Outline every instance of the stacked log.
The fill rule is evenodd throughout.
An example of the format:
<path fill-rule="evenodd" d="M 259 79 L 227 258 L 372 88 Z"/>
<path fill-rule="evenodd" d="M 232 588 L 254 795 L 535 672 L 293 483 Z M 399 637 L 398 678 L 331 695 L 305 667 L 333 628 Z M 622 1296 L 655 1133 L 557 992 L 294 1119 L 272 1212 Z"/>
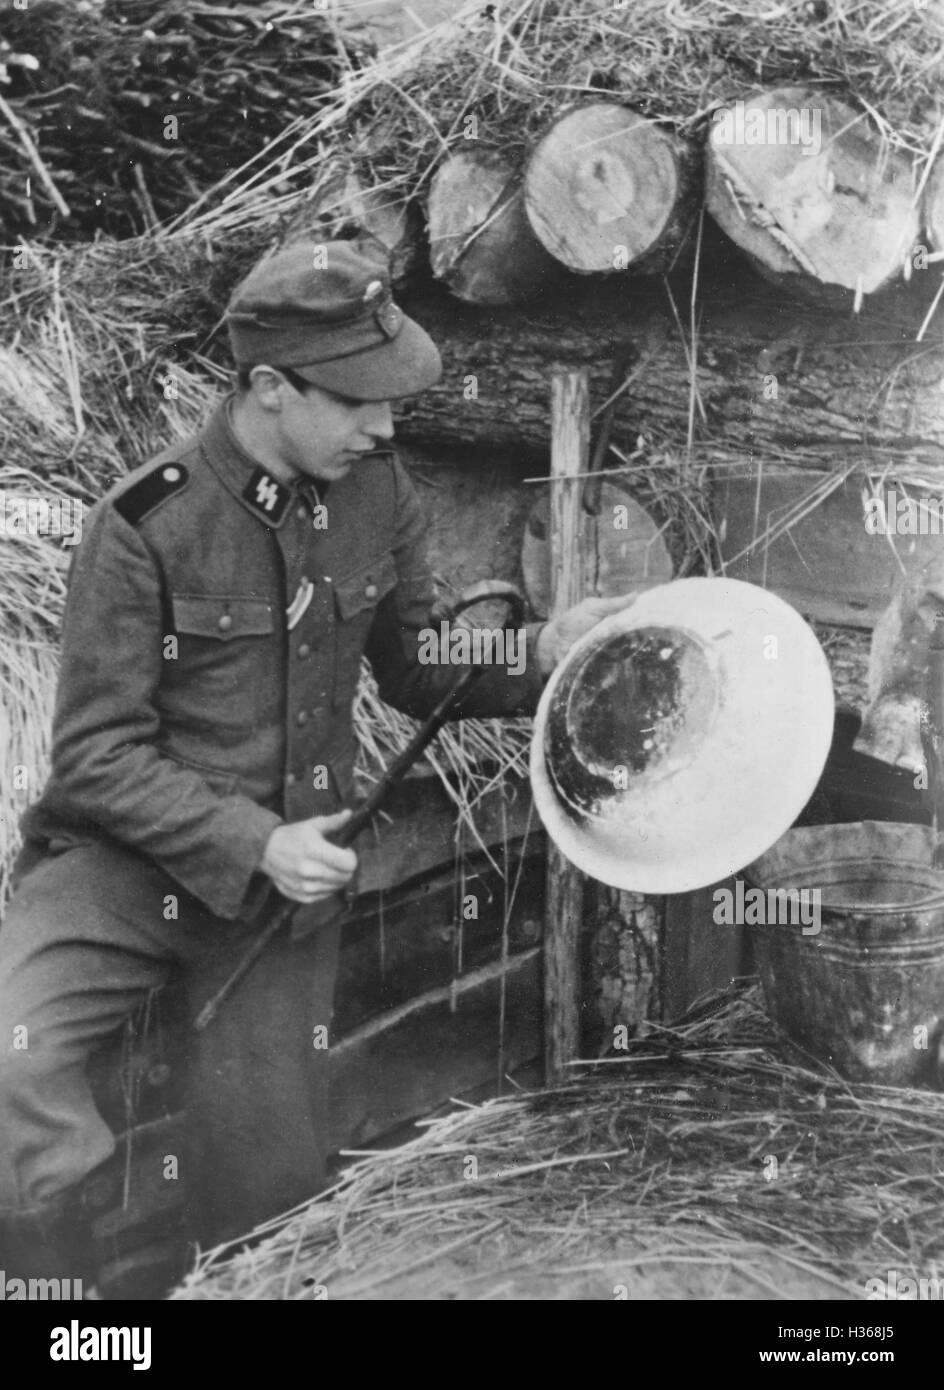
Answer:
<path fill-rule="evenodd" d="M 886 451 L 939 462 L 944 455 L 944 428 L 940 390 L 944 353 L 932 344 L 915 353 L 913 305 L 903 304 L 899 323 L 890 307 L 849 320 L 779 298 L 759 281 L 745 281 L 737 304 L 723 285 L 702 288 L 702 316 L 694 349 L 695 394 L 692 390 L 692 343 L 671 322 L 665 335 L 652 332 L 652 312 L 662 295 L 659 282 L 616 294 L 608 283 L 588 287 L 579 301 L 527 310 L 487 312 L 426 295 L 406 305 L 440 344 L 446 370 L 438 386 L 399 406 L 398 435 L 404 439 L 508 452 L 530 470 L 546 456 L 549 427 L 547 388 L 549 363 L 590 366 L 593 400 L 606 399 L 612 357 L 633 349 L 639 373 L 617 403 L 612 439 L 632 445 L 643 430 L 657 439 L 684 444 L 692 409 L 696 437 L 745 458 L 819 459 L 827 466 L 853 454 L 870 459 Z"/>
<path fill-rule="evenodd" d="M 495 151 L 474 149 L 449 156 L 440 166 L 432 180 L 427 206 L 432 274 L 461 299 L 473 304 L 505 304 L 529 300 L 553 287 L 563 269 L 583 275 L 631 270 L 634 274 L 652 274 L 673 268 L 689 243 L 697 206 L 696 160 L 690 148 L 671 133 L 615 101 L 595 101 L 577 107 L 556 119 L 539 139 L 522 171 Z"/>
<path fill-rule="evenodd" d="M 854 307 L 898 277 L 918 240 L 920 226 L 911 161 L 887 147 L 860 112 L 816 89 L 798 86 L 761 93 L 716 112 L 706 150 L 706 206 L 714 219 L 763 274 L 792 291 L 832 303 L 840 295 L 853 296 Z"/>
<path fill-rule="evenodd" d="M 524 301 L 549 288 L 559 276 L 559 267 L 531 231 L 525 212 L 521 181 L 512 164 L 495 151 L 473 149 L 455 154 L 443 162 L 432 179 L 427 208 L 431 270 L 459 298 L 473 304 L 494 305 Z"/>
<path fill-rule="evenodd" d="M 695 161 L 689 149 L 675 135 L 620 104 L 594 100 L 559 117 L 536 144 L 528 164 L 524 180 L 526 213 L 536 236 L 560 263 L 579 273 L 607 272 L 631 269 L 637 273 L 658 273 L 674 266 L 693 226 L 696 201 Z"/>
<path fill-rule="evenodd" d="M 866 113 L 814 88 L 796 85 L 747 96 L 714 113 L 703 149 L 615 100 L 590 100 L 559 115 L 545 128 L 524 160 L 476 145 L 448 153 L 433 174 L 426 197 L 430 271 L 453 296 L 472 305 L 493 306 L 583 297 L 588 289 L 582 278 L 640 277 L 634 283 L 691 266 L 701 207 L 755 269 L 790 295 L 830 310 L 861 309 L 867 299 L 909 275 L 923 226 L 935 250 L 944 246 L 944 158 L 939 158 L 925 189 L 922 209 L 913 163 L 882 139 Z M 343 188 L 328 188 L 290 229 L 289 238 L 330 227 L 330 234 L 372 233 L 390 254 L 395 280 L 406 282 L 425 255 L 415 204 L 396 203 L 350 176 Z"/>
<path fill-rule="evenodd" d="M 615 101 L 591 101 L 557 117 L 534 145 L 520 175 L 498 154 L 475 151 L 449 156 L 435 175 L 428 203 L 433 273 L 459 297 L 473 303 L 509 303 L 533 297 L 552 283 L 551 261 L 576 274 L 660 274 L 676 268 L 690 257 L 702 180 L 698 153 L 676 134 Z M 861 307 L 865 298 L 889 286 L 909 263 L 921 232 L 912 162 L 884 142 L 865 113 L 815 88 L 796 86 L 770 90 L 738 100 L 714 114 L 704 152 L 705 205 L 715 222 L 760 272 L 792 294 L 833 307 Z M 944 180 L 936 170 L 926 193 L 926 219 L 936 244 L 944 235 Z"/>

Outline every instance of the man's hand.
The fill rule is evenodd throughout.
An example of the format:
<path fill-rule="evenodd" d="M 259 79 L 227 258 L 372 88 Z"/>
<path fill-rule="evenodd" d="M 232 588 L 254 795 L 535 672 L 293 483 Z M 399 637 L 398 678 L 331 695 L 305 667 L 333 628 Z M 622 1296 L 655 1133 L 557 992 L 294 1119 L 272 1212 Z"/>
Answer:
<path fill-rule="evenodd" d="M 346 810 L 330 816 L 314 818 L 277 827 L 270 836 L 259 867 L 267 874 L 284 897 L 296 902 L 307 904 L 322 900 L 343 888 L 349 881 L 358 865 L 354 850 L 333 844 L 324 837 L 326 833 L 340 829 L 350 817 L 352 811 Z"/>
<path fill-rule="evenodd" d="M 537 644 L 537 660 L 542 674 L 549 675 L 564 657 L 575 642 L 605 617 L 629 607 L 644 588 L 653 587 L 650 582 L 624 595 L 607 598 L 593 597 L 585 599 L 546 624 L 539 634 Z"/>

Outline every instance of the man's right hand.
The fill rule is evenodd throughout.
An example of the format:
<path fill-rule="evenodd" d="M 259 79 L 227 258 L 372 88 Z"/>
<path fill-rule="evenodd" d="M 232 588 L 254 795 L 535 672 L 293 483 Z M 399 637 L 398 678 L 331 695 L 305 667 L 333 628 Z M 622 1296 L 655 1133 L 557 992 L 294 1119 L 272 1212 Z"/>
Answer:
<path fill-rule="evenodd" d="M 357 866 L 355 851 L 331 843 L 324 835 L 342 828 L 352 814 L 349 809 L 331 816 L 318 817 L 277 827 L 270 835 L 259 868 L 269 876 L 281 894 L 292 901 L 307 904 L 322 900 L 343 888 L 350 880 Z"/>

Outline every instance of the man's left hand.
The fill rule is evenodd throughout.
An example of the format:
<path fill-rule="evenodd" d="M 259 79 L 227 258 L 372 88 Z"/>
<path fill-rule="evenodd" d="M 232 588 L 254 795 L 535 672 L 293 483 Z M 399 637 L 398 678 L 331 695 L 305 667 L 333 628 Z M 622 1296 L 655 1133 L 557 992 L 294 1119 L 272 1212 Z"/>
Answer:
<path fill-rule="evenodd" d="M 593 597 L 585 599 L 546 624 L 539 634 L 537 642 L 537 660 L 542 674 L 549 675 L 564 657 L 575 642 L 604 618 L 629 607 L 638 596 L 639 590 L 609 598 Z"/>

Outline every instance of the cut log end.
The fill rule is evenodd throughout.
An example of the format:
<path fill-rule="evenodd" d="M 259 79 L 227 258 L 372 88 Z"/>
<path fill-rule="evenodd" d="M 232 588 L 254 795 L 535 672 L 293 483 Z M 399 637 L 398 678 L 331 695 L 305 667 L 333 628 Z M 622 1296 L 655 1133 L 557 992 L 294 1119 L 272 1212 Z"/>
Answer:
<path fill-rule="evenodd" d="M 485 150 L 467 150 L 451 156 L 437 170 L 431 184 L 427 209 L 432 273 L 458 297 L 469 303 L 487 305 L 509 304 L 528 299 L 543 290 L 558 273 L 558 267 L 535 237 L 524 214 L 522 193 L 513 167 L 500 154 Z"/>
<path fill-rule="evenodd" d="M 829 287 L 854 296 L 856 303 L 897 279 L 918 238 L 920 225 L 910 161 L 886 146 L 867 122 L 866 116 L 812 88 L 783 88 L 735 102 L 716 113 L 706 150 L 706 204 L 713 218 L 763 272 L 785 284 L 795 277 L 796 287 L 807 293 L 820 289 L 827 300 Z"/>
<path fill-rule="evenodd" d="M 532 228 L 547 250 L 566 267 L 582 273 L 610 272 L 631 267 L 653 270 L 663 268 L 677 253 L 690 220 L 687 208 L 690 180 L 681 144 L 670 134 L 624 106 L 609 102 L 593 102 L 567 113 L 550 127 L 533 151 L 525 176 L 525 205 Z"/>

